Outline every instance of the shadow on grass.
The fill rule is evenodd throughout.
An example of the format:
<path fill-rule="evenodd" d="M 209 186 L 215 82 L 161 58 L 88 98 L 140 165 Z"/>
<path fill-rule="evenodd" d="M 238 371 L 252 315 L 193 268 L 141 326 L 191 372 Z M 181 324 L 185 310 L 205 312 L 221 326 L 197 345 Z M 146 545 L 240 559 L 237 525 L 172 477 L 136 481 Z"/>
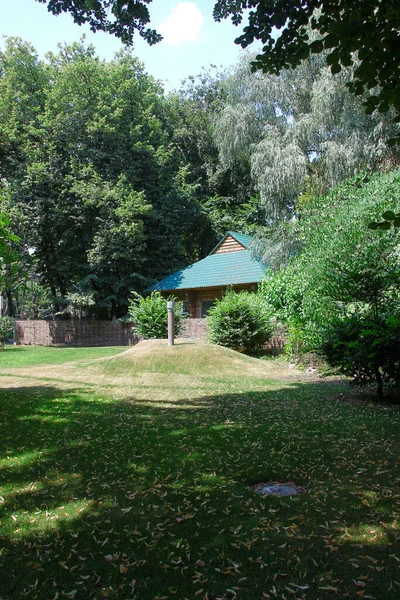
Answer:
<path fill-rule="evenodd" d="M 0 485 L 0 565 L 1 575 L 0 598 L 121 598 L 235 598 L 251 599 L 285 594 L 295 598 L 323 598 L 335 593 L 355 596 L 361 590 L 378 599 L 395 597 L 398 533 L 395 516 L 399 498 L 395 480 L 398 452 L 398 411 L 384 407 L 346 405 L 339 401 L 344 390 L 317 383 L 287 383 L 280 389 L 233 394 L 229 393 L 168 403 L 168 407 L 135 397 L 122 402 L 84 388 L 63 391 L 50 385 L 0 390 Z M 258 496 L 249 484 L 262 481 L 289 481 L 307 487 L 306 495 L 283 498 Z"/>

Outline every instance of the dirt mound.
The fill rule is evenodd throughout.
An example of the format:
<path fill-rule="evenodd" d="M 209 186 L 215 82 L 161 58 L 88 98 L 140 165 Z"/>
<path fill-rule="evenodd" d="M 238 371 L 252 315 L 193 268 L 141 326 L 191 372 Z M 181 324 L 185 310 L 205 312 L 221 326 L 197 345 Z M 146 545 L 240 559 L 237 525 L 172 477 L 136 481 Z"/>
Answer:
<path fill-rule="evenodd" d="M 135 373 L 143 372 L 174 373 L 188 375 L 205 376 L 209 375 L 214 377 L 219 375 L 223 376 L 231 374 L 235 376 L 268 376 L 268 363 L 239 353 L 223 347 L 207 343 L 182 341 L 178 340 L 174 346 L 170 347 L 166 340 L 150 340 L 141 342 L 123 353 L 111 358 L 98 360 L 103 364 L 104 369 L 113 371 L 128 370 Z"/>

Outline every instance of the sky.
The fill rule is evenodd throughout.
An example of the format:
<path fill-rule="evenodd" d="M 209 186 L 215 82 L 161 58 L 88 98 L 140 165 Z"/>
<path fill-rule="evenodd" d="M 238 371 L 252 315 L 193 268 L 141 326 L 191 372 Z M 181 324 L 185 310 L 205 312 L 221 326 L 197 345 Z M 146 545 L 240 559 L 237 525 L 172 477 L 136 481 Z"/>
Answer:
<path fill-rule="evenodd" d="M 241 48 L 234 43 L 234 39 L 240 34 L 242 29 L 233 25 L 229 19 L 218 24 L 213 20 L 212 13 L 215 0 L 195 0 L 191 1 L 169 0 L 153 0 L 149 7 L 152 19 L 151 26 L 159 31 L 165 39 L 154 46 L 150 46 L 137 35 L 134 44 L 134 53 L 145 65 L 147 72 L 163 81 L 166 92 L 178 88 L 181 81 L 189 76 L 200 74 L 202 67 L 206 68 L 211 64 L 224 68 L 229 67 L 237 61 Z M 47 11 L 46 5 L 33 0 L 0 0 L 0 46 L 4 45 L 3 36 L 19 37 L 31 43 L 42 59 L 48 51 L 57 51 L 57 44 L 63 42 L 70 43 L 78 40 L 85 33 L 87 41 L 94 45 L 99 56 L 109 61 L 122 46 L 118 40 L 109 34 L 98 32 L 93 34 L 87 26 L 77 26 L 69 14 L 54 16 Z"/>

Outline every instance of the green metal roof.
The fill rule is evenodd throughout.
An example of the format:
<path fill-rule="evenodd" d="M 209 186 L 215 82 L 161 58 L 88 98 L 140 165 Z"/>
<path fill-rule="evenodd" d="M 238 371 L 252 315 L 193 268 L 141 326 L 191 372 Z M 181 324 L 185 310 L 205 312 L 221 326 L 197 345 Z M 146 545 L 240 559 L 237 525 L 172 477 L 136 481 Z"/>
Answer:
<path fill-rule="evenodd" d="M 252 258 L 249 250 L 242 250 L 234 252 L 229 252 L 217 254 L 211 254 L 204 259 L 194 263 L 186 268 L 176 272 L 150 287 L 149 291 L 157 290 L 162 291 L 170 291 L 182 289 L 193 289 L 207 287 L 214 287 L 254 283 L 258 283 L 265 274 L 265 270 L 266 266 Z M 252 238 L 241 234 L 237 234 L 229 233 L 242 244 L 249 245 Z M 243 241 L 239 240 L 239 235 L 241 236 Z"/>

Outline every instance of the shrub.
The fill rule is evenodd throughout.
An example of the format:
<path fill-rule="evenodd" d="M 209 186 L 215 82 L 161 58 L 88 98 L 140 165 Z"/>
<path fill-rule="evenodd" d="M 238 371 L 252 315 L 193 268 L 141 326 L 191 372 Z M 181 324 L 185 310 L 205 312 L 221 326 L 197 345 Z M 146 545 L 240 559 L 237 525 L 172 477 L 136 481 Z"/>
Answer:
<path fill-rule="evenodd" d="M 207 319 L 209 327 L 208 339 L 212 342 L 241 352 L 250 354 L 260 350 L 271 337 L 273 329 L 270 316 L 260 295 L 244 292 L 236 293 L 231 290 L 210 309 Z"/>
<path fill-rule="evenodd" d="M 7 316 L 0 316 L 0 343 L 2 347 L 3 351 L 6 340 L 13 335 L 14 325 L 14 318 Z"/>
<path fill-rule="evenodd" d="M 133 323 L 133 329 L 135 333 L 147 339 L 159 339 L 168 337 L 168 321 L 166 299 L 160 293 L 156 291 L 145 297 L 135 292 L 134 297 L 130 302 L 128 311 Z M 182 327 L 182 302 L 175 302 L 175 336 L 179 335 Z M 167 300 L 175 300 L 172 296 Z"/>
<path fill-rule="evenodd" d="M 354 377 L 358 384 L 362 385 L 372 382 L 376 382 L 378 397 L 383 398 L 383 385 L 392 385 L 400 389 L 400 318 L 396 316 L 375 316 L 355 314 L 343 319 L 337 319 L 332 322 L 325 340 L 320 345 L 319 352 L 331 366 L 338 367 L 343 374 Z"/>

